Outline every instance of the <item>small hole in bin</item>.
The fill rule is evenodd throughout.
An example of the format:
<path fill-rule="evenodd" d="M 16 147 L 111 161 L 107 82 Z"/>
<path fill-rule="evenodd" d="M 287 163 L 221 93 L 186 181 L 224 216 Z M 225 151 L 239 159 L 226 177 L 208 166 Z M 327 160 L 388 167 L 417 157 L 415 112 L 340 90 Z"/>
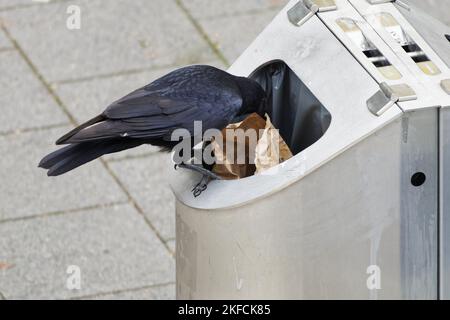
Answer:
<path fill-rule="evenodd" d="M 445 36 L 448 41 L 450 42 L 450 34 L 446 34 Z"/>
<path fill-rule="evenodd" d="M 422 186 L 425 183 L 426 179 L 426 175 L 422 172 L 416 172 L 411 178 L 411 184 L 416 187 Z"/>

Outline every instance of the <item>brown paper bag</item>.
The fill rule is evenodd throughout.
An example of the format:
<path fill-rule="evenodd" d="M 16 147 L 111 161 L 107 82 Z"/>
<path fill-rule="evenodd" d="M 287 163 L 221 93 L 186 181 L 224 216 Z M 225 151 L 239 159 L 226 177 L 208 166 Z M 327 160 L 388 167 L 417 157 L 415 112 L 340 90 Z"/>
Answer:
<path fill-rule="evenodd" d="M 255 158 L 256 174 L 261 173 L 293 157 L 292 153 L 282 137 L 280 136 L 279 131 L 275 129 L 268 115 L 265 117 L 267 118 L 266 123 L 265 129 L 257 144 L 255 152 L 256 154 Z"/>
<path fill-rule="evenodd" d="M 259 134 L 265 127 L 266 121 L 256 113 L 253 113 L 243 121 L 239 123 L 231 124 L 222 130 L 223 141 L 221 146 L 216 140 L 212 142 L 216 163 L 213 168 L 213 172 L 225 179 L 229 180 L 242 178 L 250 176 L 254 174 L 256 170 L 256 166 L 250 163 L 250 152 L 254 153 L 254 150 L 249 150 L 248 141 L 249 140 L 245 139 L 245 145 L 241 145 L 243 141 L 236 138 L 230 141 L 226 139 L 226 134 L 227 130 L 235 130 L 240 129 L 245 132 L 250 129 L 255 130 L 258 136 L 257 138 L 259 142 Z M 245 150 L 245 164 L 237 164 L 237 150 Z M 226 150 L 234 150 L 234 154 L 228 154 Z M 235 147 L 232 148 L 232 143 Z"/>
<path fill-rule="evenodd" d="M 264 171 L 292 157 L 291 151 L 272 124 L 267 114 L 267 121 L 257 114 L 253 113 L 243 121 L 239 123 L 231 124 L 222 131 L 222 142 L 218 141 L 213 141 L 212 146 L 216 159 L 216 163 L 213 168 L 213 172 L 225 179 L 238 179 L 247 177 Z M 255 131 L 257 141 L 254 145 L 249 139 L 238 139 L 235 137 L 231 140 L 227 140 L 226 134 L 227 130 L 236 130 L 240 129 L 246 132 L 250 129 Z M 245 150 L 245 162 L 242 164 L 238 164 L 237 150 Z M 227 149 L 235 152 L 233 154 L 227 153 Z M 278 147 L 273 145 L 278 143 Z M 245 145 L 241 145 L 245 142 Z"/>

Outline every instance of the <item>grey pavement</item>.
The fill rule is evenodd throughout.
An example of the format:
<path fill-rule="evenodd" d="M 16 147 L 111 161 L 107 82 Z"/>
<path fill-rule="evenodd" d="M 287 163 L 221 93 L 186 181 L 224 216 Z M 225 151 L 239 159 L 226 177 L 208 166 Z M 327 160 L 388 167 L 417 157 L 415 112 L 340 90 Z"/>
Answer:
<path fill-rule="evenodd" d="M 248 15 L 254 13 L 260 13 L 263 11 L 273 9 L 278 9 L 289 1 L 283 0 L 248 0 L 244 1 L 240 0 L 232 0 L 222 1 L 220 5 L 216 5 L 216 1 L 204 0 L 190 0 L 188 1 L 182 1 L 185 7 L 191 12 L 192 16 L 199 20 L 213 19 L 227 16 Z"/>
<path fill-rule="evenodd" d="M 111 162 L 110 167 L 132 196 L 136 203 L 142 210 L 145 216 L 152 224 L 160 236 L 165 241 L 175 238 L 175 219 L 174 212 L 175 208 L 173 195 L 169 187 L 167 179 L 169 171 L 174 167 L 170 166 L 171 160 L 169 154 L 158 154 L 142 158 L 130 159 L 126 161 Z"/>
<path fill-rule="evenodd" d="M 26 0 L 0 0 L 0 155 L 0 299 L 173 299 L 175 288 L 174 254 L 175 246 L 174 199 L 168 187 L 167 174 L 170 166 L 167 155 L 158 155 L 152 147 L 143 147 L 116 155 L 111 155 L 87 165 L 63 177 L 49 178 L 36 166 L 41 157 L 55 149 L 54 141 L 62 134 L 101 111 L 110 103 L 131 91 L 182 65 L 197 63 L 211 64 L 226 69 L 262 30 L 288 0 L 54 0 L 50 2 Z M 66 26 L 68 5 L 78 5 L 81 9 L 81 30 L 69 30 Z M 72 267 L 78 268 L 79 289 L 71 287 Z"/>
<path fill-rule="evenodd" d="M 111 206 L 65 214 L 56 215 L 0 224 L 0 259 L 9 266 L 0 272 L 1 291 L 7 298 L 16 299 L 37 298 L 35 299 L 70 298 L 95 295 L 134 288 L 174 283 L 174 260 L 172 256 L 148 228 L 144 220 L 130 204 Z M 79 266 L 81 273 L 81 290 L 68 290 L 66 284 L 68 277 L 67 268 L 72 265 Z"/>
<path fill-rule="evenodd" d="M 10 42 L 7 39 L 6 35 L 2 32 L 0 30 L 0 50 L 5 50 L 3 49 L 11 48 L 12 46 Z"/>
<path fill-rule="evenodd" d="M 48 93 L 46 89 L 43 85 L 33 74 L 29 72 L 29 68 L 17 51 L 1 51 L 0 68 L 2 75 L 0 79 L 0 85 L 2 89 L 2 93 L 0 96 L 0 105 L 7 106 L 13 101 L 15 101 L 14 107 L 4 107 L 2 111 L 2 116 L 0 119 L 0 132 L 3 133 L 30 128 L 36 128 L 58 124 L 69 123 L 67 118 L 62 111 L 58 108 L 56 103 Z M 26 86 L 22 85 L 26 82 Z"/>
<path fill-rule="evenodd" d="M 36 166 L 41 157 L 55 149 L 54 142 L 60 135 L 100 112 L 111 102 L 178 67 L 188 64 L 210 64 L 225 69 L 244 50 L 287 0 L 112 0 L 54 0 L 50 2 L 26 0 L 0 0 L 0 105 L 2 109 L 0 120 L 0 276 L 0 299 L 173 299 L 175 295 L 175 279 L 174 260 L 175 246 L 174 199 L 168 186 L 167 175 L 170 166 L 167 155 L 159 155 L 151 146 L 104 157 L 62 177 L 50 178 Z M 78 5 L 81 9 L 81 30 L 69 30 L 66 26 L 68 5 Z M 70 266 L 79 267 L 80 289 L 67 286 L 71 276 Z"/>
<path fill-rule="evenodd" d="M 242 52 L 242 48 L 251 43 L 257 34 L 261 32 L 269 21 L 277 14 L 278 10 L 272 8 L 262 12 L 251 12 L 244 14 L 225 16 L 212 19 L 199 19 L 200 24 L 206 31 L 211 40 L 216 44 L 218 49 L 222 52 L 227 61 L 234 61 Z M 242 33 L 243 26 L 245 26 L 245 32 Z M 236 35 L 239 35 L 239 39 L 236 39 Z"/>
<path fill-rule="evenodd" d="M 99 205 L 121 202 L 125 202 L 129 199 L 126 194 L 117 184 L 106 168 L 98 161 L 89 163 L 79 170 L 57 178 L 47 178 L 44 170 L 37 170 L 37 164 L 41 157 L 53 149 L 54 138 L 61 135 L 72 127 L 66 125 L 59 128 L 38 130 L 4 136 L 0 136 L 0 153 L 2 157 L 0 193 L 2 201 L 0 209 L 0 220 L 17 219 L 49 213 L 74 210 Z"/>
<path fill-rule="evenodd" d="M 120 292 L 116 292 L 104 295 L 99 295 L 85 298 L 91 300 L 170 300 L 174 298 L 175 292 L 175 284 L 168 284 L 166 285 L 162 285 L 139 289 Z"/>
<path fill-rule="evenodd" d="M 132 69 L 139 69 L 160 66 L 181 65 L 213 60 L 215 54 L 198 33 L 188 19 L 173 1 L 161 0 L 115 0 L 111 2 L 96 0 L 69 1 L 82 9 L 81 31 L 77 32 L 65 27 L 67 16 L 66 11 L 68 3 L 61 2 L 15 10 L 6 15 L 0 14 L 13 37 L 17 40 L 46 79 L 51 82 L 88 77 L 103 74 L 111 74 Z M 46 35 L 41 37 L 36 35 Z"/>

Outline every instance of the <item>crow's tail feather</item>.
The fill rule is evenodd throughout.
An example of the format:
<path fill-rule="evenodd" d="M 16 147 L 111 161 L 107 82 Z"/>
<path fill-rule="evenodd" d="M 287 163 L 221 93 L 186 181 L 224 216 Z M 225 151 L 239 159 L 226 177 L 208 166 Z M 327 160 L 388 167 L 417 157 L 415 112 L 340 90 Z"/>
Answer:
<path fill-rule="evenodd" d="M 65 144 L 67 140 L 82 130 L 86 128 L 104 120 L 105 120 L 105 117 L 103 115 L 99 115 L 90 120 L 74 129 L 60 138 L 56 141 L 56 144 L 59 145 Z"/>
<path fill-rule="evenodd" d="M 126 140 L 114 140 L 94 142 L 89 142 L 69 145 L 48 155 L 39 162 L 39 167 L 43 168 L 48 170 L 48 176 L 58 176 L 68 172 L 80 166 L 96 159 L 104 155 L 117 152 L 136 147 L 142 144 L 144 142 L 137 140 L 124 139 Z"/>

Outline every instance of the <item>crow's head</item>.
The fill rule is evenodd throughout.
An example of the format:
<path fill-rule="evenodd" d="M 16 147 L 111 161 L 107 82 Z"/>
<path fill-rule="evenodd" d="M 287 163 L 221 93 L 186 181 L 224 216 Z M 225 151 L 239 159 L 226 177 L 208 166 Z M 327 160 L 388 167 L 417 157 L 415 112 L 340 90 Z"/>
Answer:
<path fill-rule="evenodd" d="M 243 77 L 238 78 L 238 83 L 242 96 L 243 100 L 243 104 L 239 114 L 247 114 L 255 112 L 262 116 L 263 116 L 267 110 L 267 99 L 266 94 L 262 87 L 259 84 L 259 83 L 251 79 Z"/>

